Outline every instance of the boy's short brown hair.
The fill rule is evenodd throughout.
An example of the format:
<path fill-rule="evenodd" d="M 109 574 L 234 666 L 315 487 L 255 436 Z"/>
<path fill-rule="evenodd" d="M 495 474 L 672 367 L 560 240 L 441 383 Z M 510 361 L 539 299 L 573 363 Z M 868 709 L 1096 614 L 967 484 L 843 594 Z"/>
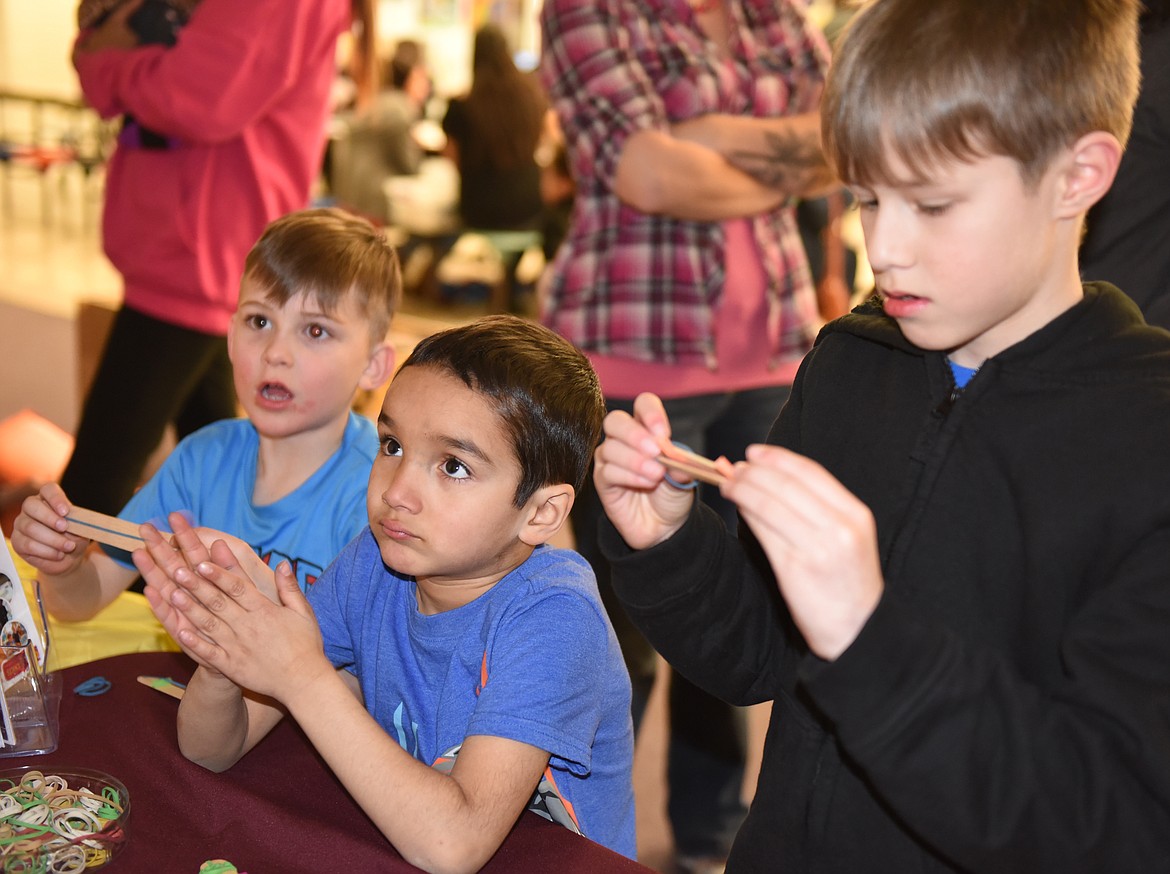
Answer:
<path fill-rule="evenodd" d="M 587 358 L 565 339 L 544 326 L 520 317 L 503 315 L 483 318 L 465 326 L 449 329 L 422 339 L 402 365 L 401 371 L 413 366 L 435 367 L 451 373 L 490 402 L 511 439 L 521 468 L 521 476 L 513 500 L 518 509 L 543 485 L 566 483 L 580 491 L 599 440 L 606 408 L 597 377 Z"/>
<path fill-rule="evenodd" d="M 1001 154 L 1018 160 L 1025 183 L 1037 182 L 1055 154 L 1092 130 L 1110 132 L 1124 144 L 1128 137 L 1139 80 L 1137 30 L 1139 0 L 877 0 L 866 5 L 849 24 L 833 63 L 822 108 L 825 148 L 843 181 L 859 183 L 896 181 L 889 160 L 895 155 L 920 182 L 939 161 Z"/>
<path fill-rule="evenodd" d="M 317 208 L 290 213 L 270 223 L 246 258 L 244 276 L 266 289 L 269 299 L 281 306 L 299 294 L 311 295 L 326 313 L 332 312 L 347 295 L 353 294 L 368 319 L 372 342 L 379 343 L 385 339 L 402 293 L 401 270 L 396 252 L 383 233 L 366 220 L 337 208 Z"/>

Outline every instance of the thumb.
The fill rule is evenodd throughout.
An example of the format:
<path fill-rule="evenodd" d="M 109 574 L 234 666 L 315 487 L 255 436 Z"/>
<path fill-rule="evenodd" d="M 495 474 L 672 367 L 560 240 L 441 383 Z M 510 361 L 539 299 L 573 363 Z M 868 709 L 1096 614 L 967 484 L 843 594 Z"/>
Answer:
<path fill-rule="evenodd" d="M 281 604 L 286 607 L 290 608 L 302 615 L 312 615 L 311 609 L 304 594 L 301 589 L 288 561 L 284 560 L 279 563 L 275 571 L 275 582 L 278 596 Z"/>

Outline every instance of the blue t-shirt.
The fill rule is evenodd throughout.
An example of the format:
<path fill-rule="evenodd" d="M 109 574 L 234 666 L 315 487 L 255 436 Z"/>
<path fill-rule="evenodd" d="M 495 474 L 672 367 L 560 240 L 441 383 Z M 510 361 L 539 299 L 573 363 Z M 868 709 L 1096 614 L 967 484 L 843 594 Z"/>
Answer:
<path fill-rule="evenodd" d="M 372 462 L 378 450 L 377 430 L 367 418 L 351 412 L 339 448 L 314 474 L 290 494 L 263 507 L 252 504 L 260 437 L 248 419 L 224 420 L 208 425 L 181 441 L 152 478 L 131 498 L 119 515 L 130 522 L 150 522 L 168 532 L 167 513 L 187 510 L 194 525 L 212 527 L 246 541 L 271 568 L 288 559 L 302 589 L 308 589 L 350 539 L 368 525 L 366 494 Z M 106 552 L 125 566 L 133 568 L 128 552 L 106 547 Z"/>
<path fill-rule="evenodd" d="M 544 546 L 480 597 L 462 607 L 434 615 L 419 613 L 414 580 L 396 575 L 383 564 L 376 540 L 367 528 L 346 547 L 309 593 L 331 663 L 357 676 L 367 711 L 415 758 L 431 766 L 471 735 L 506 737 L 550 752 L 548 776 L 575 813 L 577 827 L 586 836 L 631 858 L 635 856 L 634 804 L 631 777 L 633 746 L 629 677 L 589 565 L 575 552 Z"/>

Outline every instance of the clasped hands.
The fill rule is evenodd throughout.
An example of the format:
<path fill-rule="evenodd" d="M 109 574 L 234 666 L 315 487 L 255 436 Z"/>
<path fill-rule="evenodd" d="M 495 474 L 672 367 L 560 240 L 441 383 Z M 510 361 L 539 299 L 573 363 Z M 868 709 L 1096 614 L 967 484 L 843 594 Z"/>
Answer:
<path fill-rule="evenodd" d="M 195 529 L 178 513 L 170 514 L 173 537 L 167 540 L 149 523 L 140 528 L 146 547 L 133 552 L 133 561 L 146 582 L 145 595 L 154 614 L 183 650 L 205 669 L 224 676 L 241 687 L 286 702 L 316 673 L 334 672 L 323 652 L 321 635 L 313 613 L 287 562 L 281 562 L 274 572 L 242 541 L 209 529 Z"/>
<path fill-rule="evenodd" d="M 812 652 L 823 659 L 834 660 L 852 643 L 876 607 L 884 588 L 879 558 L 875 523 L 870 509 L 817 462 L 775 445 L 752 445 L 721 488 L 721 494 L 736 505 L 763 548 L 794 621 Z M 614 411 L 605 418 L 604 440 L 595 454 L 594 481 L 607 514 L 630 548 L 644 549 L 665 541 L 683 526 L 694 502 L 694 492 L 677 489 L 665 481 L 666 470 L 657 460 L 663 441 L 670 440 L 670 425 L 659 397 L 644 393 L 635 400 L 633 415 Z"/>

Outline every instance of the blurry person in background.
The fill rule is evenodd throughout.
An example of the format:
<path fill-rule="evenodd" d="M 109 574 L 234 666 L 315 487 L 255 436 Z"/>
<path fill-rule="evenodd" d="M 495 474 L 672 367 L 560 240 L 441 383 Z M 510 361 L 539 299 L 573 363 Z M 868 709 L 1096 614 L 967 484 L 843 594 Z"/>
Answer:
<path fill-rule="evenodd" d="M 392 55 L 382 66 L 382 88 L 369 106 L 347 114 L 342 120 L 344 148 L 334 148 L 333 175 L 333 193 L 339 206 L 352 210 L 382 226 L 391 221 L 389 203 L 382 183 L 390 176 L 412 175 L 418 172 L 425 151 L 414 135 L 414 128 L 421 118 L 432 91 L 422 44 L 412 38 L 399 41 Z"/>
<path fill-rule="evenodd" d="M 225 337 L 236 305 L 246 254 L 271 220 L 306 206 L 321 164 L 339 37 L 353 31 L 355 80 L 364 84 L 373 46 L 373 0 L 201 0 L 176 35 L 174 45 L 144 44 L 132 21 L 144 3 L 130 0 L 79 33 L 72 56 L 86 100 L 104 117 L 127 115 L 163 140 L 161 146 L 123 135 L 110 161 L 105 187 L 103 242 L 105 252 L 124 279 L 124 295 L 83 408 L 75 448 L 60 483 L 77 505 L 113 515 L 123 507 L 142 479 L 146 463 L 172 423 L 180 439 L 207 424 L 238 413 Z"/>
<path fill-rule="evenodd" d="M 518 70 L 504 32 L 494 24 L 483 25 L 474 37 L 472 85 L 466 95 L 451 100 L 441 126 L 448 137 L 444 153 L 458 166 L 460 181 L 459 213 L 465 230 L 507 231 L 514 230 L 540 231 L 543 210 L 540 185 L 540 170 L 536 158 L 548 103 L 535 77 Z M 512 284 L 521 252 L 507 253 L 504 266 Z"/>

